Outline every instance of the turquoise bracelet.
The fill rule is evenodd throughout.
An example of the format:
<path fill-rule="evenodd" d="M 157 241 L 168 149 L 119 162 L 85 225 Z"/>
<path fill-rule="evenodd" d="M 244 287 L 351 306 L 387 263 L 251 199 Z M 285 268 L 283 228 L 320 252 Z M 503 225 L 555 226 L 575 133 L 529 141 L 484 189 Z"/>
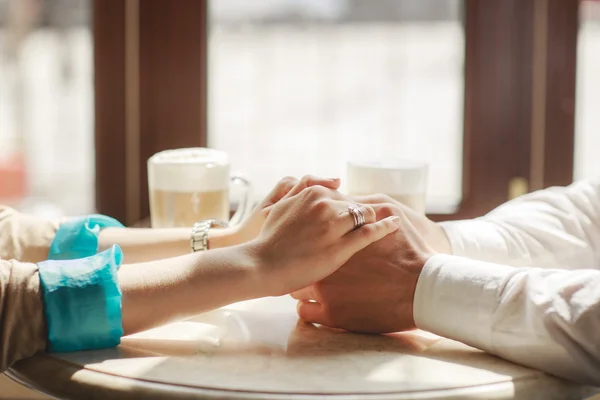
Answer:
<path fill-rule="evenodd" d="M 48 333 L 48 341 L 47 350 L 53 352 L 65 352 L 113 347 L 118 345 L 123 334 L 121 304 L 121 293 L 117 278 L 117 271 L 124 257 L 119 246 L 115 245 L 110 249 L 86 258 L 71 260 L 48 260 L 38 264 Z"/>

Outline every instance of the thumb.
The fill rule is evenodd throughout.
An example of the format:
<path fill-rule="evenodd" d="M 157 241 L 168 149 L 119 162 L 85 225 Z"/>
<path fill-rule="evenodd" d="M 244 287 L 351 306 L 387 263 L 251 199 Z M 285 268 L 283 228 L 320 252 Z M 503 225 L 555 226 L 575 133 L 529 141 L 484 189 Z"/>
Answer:
<path fill-rule="evenodd" d="M 299 301 L 297 305 L 297 311 L 298 315 L 303 321 L 311 323 L 316 323 L 324 325 L 328 325 L 323 306 L 319 303 L 307 301 Z"/>

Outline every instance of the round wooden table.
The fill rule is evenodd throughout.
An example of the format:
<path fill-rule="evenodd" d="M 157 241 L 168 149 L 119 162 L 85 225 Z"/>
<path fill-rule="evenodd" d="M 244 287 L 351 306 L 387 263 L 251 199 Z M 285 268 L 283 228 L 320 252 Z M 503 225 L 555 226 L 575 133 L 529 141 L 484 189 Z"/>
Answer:
<path fill-rule="evenodd" d="M 419 331 L 389 335 L 359 335 L 305 324 L 297 320 L 294 301 L 287 296 L 238 303 L 184 322 L 173 324 L 124 338 L 118 348 L 97 351 L 57 354 L 41 354 L 18 363 L 8 372 L 9 376 L 23 384 L 55 397 L 70 399 L 318 399 L 325 397 L 339 399 L 531 399 L 557 400 L 582 399 L 591 394 L 591 389 L 549 376 L 543 373 L 510 363 L 459 343 Z"/>

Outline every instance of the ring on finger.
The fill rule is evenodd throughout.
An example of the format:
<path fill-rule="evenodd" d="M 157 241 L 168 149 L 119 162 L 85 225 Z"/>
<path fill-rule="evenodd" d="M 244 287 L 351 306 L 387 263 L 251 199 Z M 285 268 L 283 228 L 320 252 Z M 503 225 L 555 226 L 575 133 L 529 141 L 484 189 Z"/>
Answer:
<path fill-rule="evenodd" d="M 362 211 L 359 206 L 355 205 L 351 205 L 347 208 L 349 213 L 353 217 L 354 221 L 354 229 L 357 229 L 365 224 L 365 217 Z"/>

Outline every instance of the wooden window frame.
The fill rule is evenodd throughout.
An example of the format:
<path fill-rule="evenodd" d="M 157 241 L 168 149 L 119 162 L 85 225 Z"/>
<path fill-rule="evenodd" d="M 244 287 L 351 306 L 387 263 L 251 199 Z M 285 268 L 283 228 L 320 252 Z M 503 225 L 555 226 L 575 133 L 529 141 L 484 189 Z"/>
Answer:
<path fill-rule="evenodd" d="M 207 13 L 206 0 L 95 0 L 94 6 L 95 127 L 96 165 L 96 207 L 99 212 L 113 216 L 128 225 L 134 224 L 149 215 L 146 160 L 157 151 L 174 148 L 206 146 L 207 128 L 207 63 Z"/>
<path fill-rule="evenodd" d="M 466 51 L 465 56 L 465 104 L 463 158 L 463 199 L 456 213 L 429 215 L 434 220 L 473 218 L 484 214 L 511 198 L 511 186 L 522 182 L 525 192 L 553 186 L 566 186 L 573 181 L 575 88 L 576 58 L 578 23 L 578 2 L 571 0 L 513 0 L 493 1 L 465 0 Z M 517 187 L 516 195 L 521 194 Z"/>
<path fill-rule="evenodd" d="M 496 1 L 464 0 L 464 22 L 466 39 L 462 202 L 453 214 L 429 214 L 435 220 L 470 218 L 484 214 L 509 198 L 509 188 L 513 182 L 525 182 L 524 191 L 571 183 L 573 175 L 575 73 L 578 20 L 578 2 L 571 0 L 510 0 Z M 163 149 L 207 145 L 207 0 L 95 0 L 94 7 L 96 198 L 98 211 L 132 224 L 148 215 L 148 195 L 146 181 L 146 159 L 152 154 Z"/>

